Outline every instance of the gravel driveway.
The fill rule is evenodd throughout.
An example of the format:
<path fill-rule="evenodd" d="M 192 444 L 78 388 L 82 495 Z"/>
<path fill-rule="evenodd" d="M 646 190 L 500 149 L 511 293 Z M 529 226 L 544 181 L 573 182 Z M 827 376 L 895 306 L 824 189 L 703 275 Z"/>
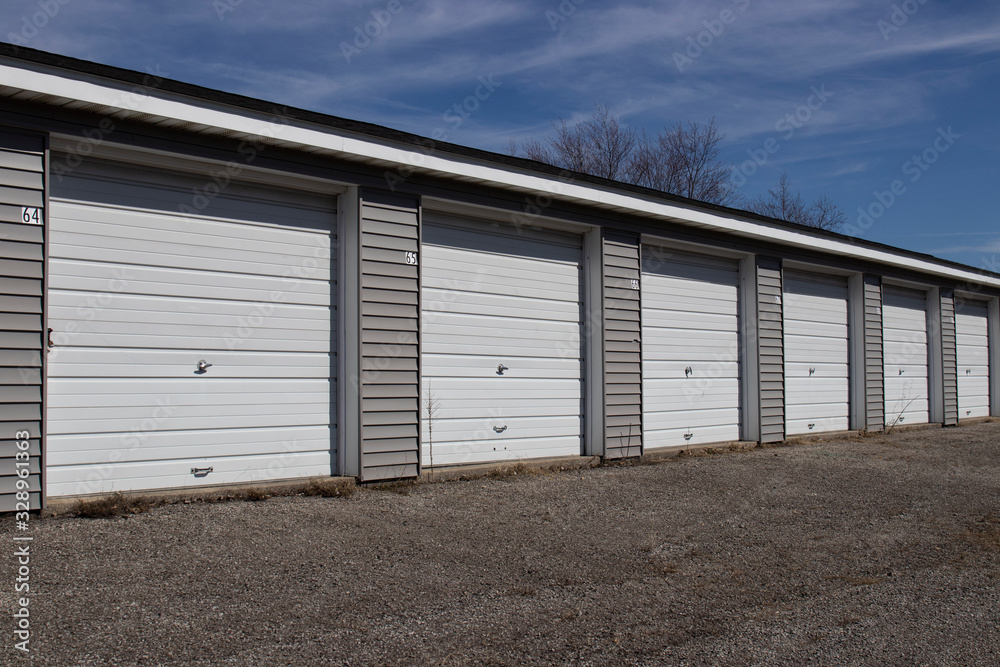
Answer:
<path fill-rule="evenodd" d="M 949 429 L 933 428 L 711 455 L 684 456 L 657 463 L 360 491 L 350 498 L 282 497 L 259 502 L 172 504 L 121 519 L 32 518 L 28 533 L 15 530 L 10 516 L 0 522 L 6 553 L 13 554 L 14 536 L 31 534 L 31 654 L 16 651 L 9 631 L 3 664 L 68 665 L 548 665 L 999 665 L 1000 657 L 1000 421 Z M 14 610 L 15 556 L 3 558 L 3 603 Z"/>

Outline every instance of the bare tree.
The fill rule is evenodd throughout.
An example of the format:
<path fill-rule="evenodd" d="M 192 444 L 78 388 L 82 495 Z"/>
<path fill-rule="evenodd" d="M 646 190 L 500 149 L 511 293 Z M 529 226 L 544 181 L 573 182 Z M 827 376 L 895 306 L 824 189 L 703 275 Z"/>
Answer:
<path fill-rule="evenodd" d="M 755 213 L 812 227 L 835 231 L 846 222 L 846 215 L 832 200 L 824 195 L 808 206 L 799 193 L 792 192 L 787 172 L 783 172 L 774 188 L 769 189 L 767 195 L 750 201 L 748 208 Z"/>
<path fill-rule="evenodd" d="M 652 188 L 712 203 L 725 204 L 738 200 L 730 178 L 732 165 L 721 161 L 719 145 L 724 137 L 718 130 L 713 119 L 706 125 L 690 122 L 663 129 L 660 134 L 653 138 L 624 124 L 604 105 L 597 105 L 590 119 L 571 125 L 562 119 L 554 125 L 556 134 L 544 144 L 534 139 L 527 140 L 519 148 L 515 139 L 509 141 L 508 152 L 571 170 Z"/>

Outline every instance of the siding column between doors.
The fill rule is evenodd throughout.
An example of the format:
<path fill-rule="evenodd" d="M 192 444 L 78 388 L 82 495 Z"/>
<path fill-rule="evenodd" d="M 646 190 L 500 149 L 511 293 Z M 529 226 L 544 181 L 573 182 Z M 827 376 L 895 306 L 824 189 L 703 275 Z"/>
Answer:
<path fill-rule="evenodd" d="M 0 511 L 19 511 L 42 508 L 44 504 L 44 363 L 45 274 L 47 205 L 46 186 L 47 138 L 0 131 L 0 280 Z M 28 470 L 23 482 L 17 472 Z"/>
<path fill-rule="evenodd" d="M 864 302 L 864 320 L 863 324 L 864 346 L 864 358 L 863 362 L 865 403 L 864 426 L 867 430 L 876 432 L 884 430 L 885 422 L 885 391 L 883 337 L 883 296 L 881 276 L 867 274 L 863 276 Z"/>
<path fill-rule="evenodd" d="M 362 481 L 413 477 L 419 474 L 420 384 L 419 360 L 420 284 L 419 274 L 420 244 L 420 200 L 364 188 L 361 192 L 360 237 L 360 375 L 357 383 L 360 397 L 359 475 Z"/>
<path fill-rule="evenodd" d="M 777 442 L 785 439 L 785 413 L 782 280 L 781 259 L 757 256 L 756 261 L 757 293 L 758 359 L 760 390 L 759 394 L 760 428 L 760 442 Z"/>
<path fill-rule="evenodd" d="M 638 236 L 628 236 L 605 231 L 602 244 L 603 266 L 604 392 L 605 427 L 604 440 L 604 457 L 613 459 L 642 455 L 642 389 L 641 366 L 642 362 L 641 341 L 641 244 Z"/>
<path fill-rule="evenodd" d="M 959 416 L 957 378 L 957 336 L 956 329 L 954 289 L 940 289 L 940 335 L 943 387 L 943 425 L 948 426 L 958 425 Z"/>

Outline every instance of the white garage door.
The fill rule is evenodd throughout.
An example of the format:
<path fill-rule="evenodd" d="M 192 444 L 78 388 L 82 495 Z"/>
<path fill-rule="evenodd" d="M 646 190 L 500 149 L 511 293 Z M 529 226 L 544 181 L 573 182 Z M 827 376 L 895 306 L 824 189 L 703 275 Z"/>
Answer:
<path fill-rule="evenodd" d="M 533 233 L 508 234 L 498 227 L 492 233 L 470 228 L 425 225 L 423 229 L 421 340 L 422 386 L 422 465 L 427 466 L 455 465 L 492 461 L 582 454 L 581 274 L 581 246 L 579 236 Z"/>
<path fill-rule="evenodd" d="M 989 416 L 990 395 L 989 388 L 989 352 L 988 307 L 985 303 L 973 302 L 965 302 L 959 306 L 956 316 L 958 389 L 959 418 L 964 418 Z"/>
<path fill-rule="evenodd" d="M 692 254 L 672 253 L 664 249 L 648 247 L 643 252 L 642 303 L 643 443 L 648 448 L 740 440 L 740 430 L 738 284 L 739 280 L 738 264 L 732 260 Z"/>
<path fill-rule="evenodd" d="M 784 354 L 786 410 L 786 433 L 790 435 L 845 430 L 849 428 L 848 325 L 848 289 L 846 279 L 834 276 L 784 271 Z"/>
<path fill-rule="evenodd" d="M 335 216 L 333 198 L 233 183 L 211 200 L 194 199 L 193 188 L 204 189 L 205 179 L 90 162 L 86 174 L 78 173 L 54 184 L 51 208 L 49 324 L 55 346 L 49 354 L 48 409 L 48 491 L 53 496 L 135 489 L 148 489 L 330 474 L 332 457 L 331 380 L 335 364 L 331 354 L 331 326 L 334 316 L 330 249 Z M 180 215 L 179 207 L 207 204 L 199 215 Z"/>
<path fill-rule="evenodd" d="M 926 292 L 887 285 L 884 289 L 883 304 L 883 332 L 885 407 L 886 425 L 901 424 L 927 423 L 929 419 L 928 389 L 929 385 L 926 302 Z"/>

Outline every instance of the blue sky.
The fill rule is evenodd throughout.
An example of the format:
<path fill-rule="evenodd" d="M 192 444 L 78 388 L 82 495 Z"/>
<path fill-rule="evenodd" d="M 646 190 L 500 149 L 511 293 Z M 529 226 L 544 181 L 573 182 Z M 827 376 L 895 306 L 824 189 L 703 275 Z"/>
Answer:
<path fill-rule="evenodd" d="M 763 193 L 784 169 L 806 199 L 827 194 L 849 214 L 848 231 L 863 237 L 1000 272 L 1000 217 L 996 203 L 1000 133 L 996 104 L 1000 89 L 1000 5 L 994 1 L 726 0 L 664 2 L 383 0 L 368 1 L 178 0 L 163 3 L 115 0 L 6 0 L 0 10 L 0 38 L 43 50 L 137 70 L 154 70 L 171 78 L 427 135 L 444 134 L 449 142 L 504 152 L 509 137 L 546 137 L 559 117 L 571 121 L 588 117 L 595 104 L 606 104 L 626 123 L 655 132 L 678 121 L 715 119 L 726 136 L 723 153 L 747 176 L 741 190 L 750 197 Z M 465 114 L 453 111 L 488 80 L 490 95 Z"/>

